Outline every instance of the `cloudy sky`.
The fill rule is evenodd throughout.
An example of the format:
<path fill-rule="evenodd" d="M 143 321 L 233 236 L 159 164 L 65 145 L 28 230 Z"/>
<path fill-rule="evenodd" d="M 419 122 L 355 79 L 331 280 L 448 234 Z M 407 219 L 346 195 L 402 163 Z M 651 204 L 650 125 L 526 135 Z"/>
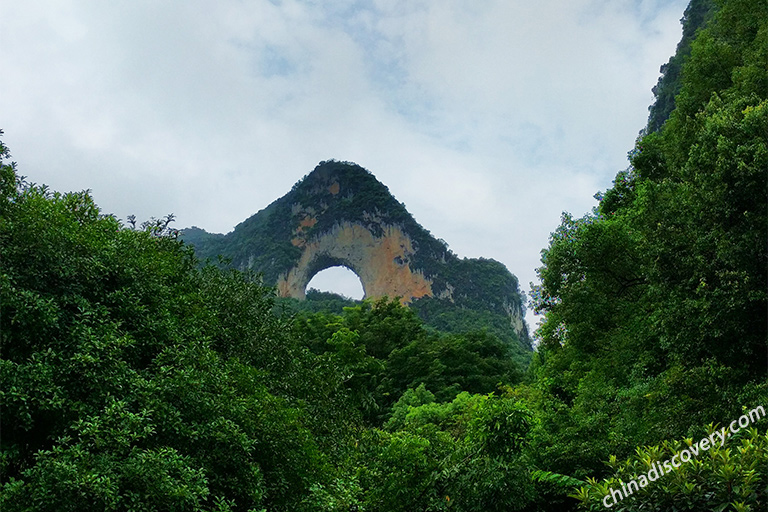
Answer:
<path fill-rule="evenodd" d="M 527 291 L 551 231 L 557 227 L 562 210 L 581 215 L 595 206 L 594 193 L 609 187 L 616 172 L 627 167 L 626 155 L 645 122 L 660 67 L 673 54 L 681 33 L 680 21 L 686 0 L 300 0 L 140 1 L 31 0 L 1 3 L 0 10 L 0 127 L 23 176 L 61 191 L 89 189 L 104 212 L 123 218 L 134 212 L 139 219 L 175 213 L 178 227 L 196 226 L 223 233 L 285 193 L 322 159 L 352 160 L 373 172 L 424 226 L 461 256 L 494 258 L 506 264 Z M 335 290 L 355 296 L 359 281 L 332 274 L 311 284 L 340 281 Z"/>

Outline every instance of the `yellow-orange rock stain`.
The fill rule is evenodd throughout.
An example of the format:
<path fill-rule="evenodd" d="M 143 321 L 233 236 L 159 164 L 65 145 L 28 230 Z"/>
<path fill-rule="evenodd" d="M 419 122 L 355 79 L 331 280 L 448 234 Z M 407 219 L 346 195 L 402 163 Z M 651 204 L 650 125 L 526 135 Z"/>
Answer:
<path fill-rule="evenodd" d="M 376 237 L 365 226 L 345 222 L 311 240 L 306 240 L 300 235 L 292 239 L 292 245 L 304 248 L 299 262 L 293 269 L 279 278 L 277 283 L 278 293 L 282 296 L 304 298 L 307 284 L 313 276 L 308 273 L 314 260 L 322 256 L 345 264 L 360 277 L 367 298 L 392 297 L 399 296 L 404 305 L 416 298 L 433 295 L 431 280 L 427 279 L 420 271 L 413 271 L 408 264 L 398 263 L 398 261 L 408 261 L 415 252 L 410 238 L 397 226 L 387 225 L 382 227 L 385 233 L 380 237 Z"/>

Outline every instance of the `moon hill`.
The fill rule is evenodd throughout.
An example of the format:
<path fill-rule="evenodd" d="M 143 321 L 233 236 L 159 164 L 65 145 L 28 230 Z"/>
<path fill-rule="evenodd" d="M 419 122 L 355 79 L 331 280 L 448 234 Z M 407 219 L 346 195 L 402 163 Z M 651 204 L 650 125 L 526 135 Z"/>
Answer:
<path fill-rule="evenodd" d="M 527 359 L 532 347 L 524 319 L 524 300 L 515 277 L 501 262 L 484 258 L 460 258 L 419 224 L 407 210 L 372 173 L 352 162 L 324 161 L 301 180 L 285 195 L 238 225 L 228 234 L 213 234 L 196 227 L 183 229 L 182 239 L 192 245 L 201 260 L 219 261 L 219 256 L 230 265 L 241 270 L 250 269 L 262 274 L 265 284 L 274 285 L 279 296 L 305 300 L 307 283 L 320 271 L 335 266 L 347 267 L 360 278 L 366 298 L 397 297 L 416 311 L 428 326 L 447 332 L 485 329 L 512 344 L 519 357 Z"/>

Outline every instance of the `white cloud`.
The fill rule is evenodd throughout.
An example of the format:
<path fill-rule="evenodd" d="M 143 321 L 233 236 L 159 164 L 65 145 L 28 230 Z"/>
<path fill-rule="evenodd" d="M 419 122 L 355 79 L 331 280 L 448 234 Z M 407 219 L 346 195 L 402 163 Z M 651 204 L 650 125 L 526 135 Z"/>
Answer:
<path fill-rule="evenodd" d="M 197 225 L 213 231 L 225 231 L 285 193 L 320 161 L 330 158 L 355 161 L 372 171 L 432 234 L 445 239 L 459 255 L 493 257 L 505 263 L 527 289 L 550 232 L 557 226 L 562 209 L 579 215 L 591 209 L 593 193 L 610 185 L 645 120 L 660 67 L 676 49 L 685 2 L 646 0 L 576 0 L 569 2 L 380 0 L 331 2 L 289 0 L 270 2 L 112 2 L 52 1 L 6 2 L 2 7 L 0 125 L 23 174 L 60 190 L 91 188 L 102 209 L 122 217 L 134 212 L 141 218 L 175 212 L 180 226 Z"/>

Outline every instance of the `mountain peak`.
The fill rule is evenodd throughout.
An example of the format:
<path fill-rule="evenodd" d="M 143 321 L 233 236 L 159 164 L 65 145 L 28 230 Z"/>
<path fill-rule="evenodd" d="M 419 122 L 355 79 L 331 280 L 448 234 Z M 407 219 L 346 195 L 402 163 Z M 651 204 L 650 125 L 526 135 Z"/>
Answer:
<path fill-rule="evenodd" d="M 237 268 L 254 270 L 261 273 L 266 283 L 275 286 L 281 296 L 304 299 L 307 285 L 318 272 L 333 266 L 343 266 L 352 270 L 360 279 L 367 298 L 400 297 L 403 304 L 442 302 L 439 309 L 474 310 L 479 314 L 494 314 L 504 318 L 524 345 L 529 342 L 523 319 L 523 303 L 517 280 L 502 263 L 487 259 L 459 259 L 444 242 L 435 238 L 415 220 L 407 210 L 373 174 L 357 164 L 332 160 L 322 162 L 310 173 L 294 185 L 291 191 L 236 227 L 234 231 L 223 237 L 212 237 L 196 231 L 185 234 L 185 240 L 194 245 L 200 259 L 224 255 Z"/>

